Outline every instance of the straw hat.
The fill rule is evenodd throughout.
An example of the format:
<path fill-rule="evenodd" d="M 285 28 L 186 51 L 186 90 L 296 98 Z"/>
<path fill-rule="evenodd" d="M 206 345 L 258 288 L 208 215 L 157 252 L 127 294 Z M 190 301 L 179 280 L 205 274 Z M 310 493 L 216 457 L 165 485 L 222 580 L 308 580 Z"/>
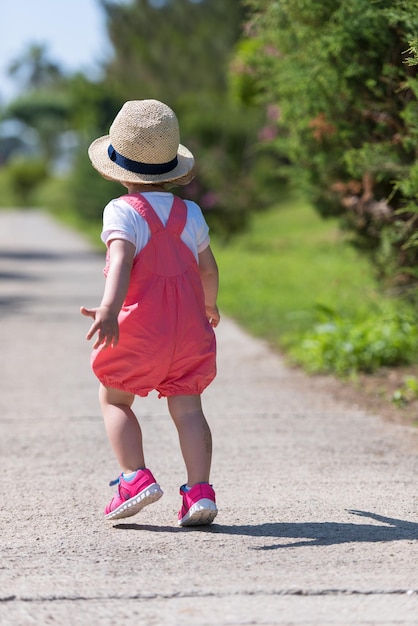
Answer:
<path fill-rule="evenodd" d="M 175 113 L 166 105 L 156 100 L 137 100 L 126 102 L 113 121 L 108 135 L 98 138 L 90 145 L 88 153 L 94 167 L 104 176 L 117 181 L 148 184 L 173 181 L 182 178 L 191 180 L 194 163 L 194 158 L 191 152 L 179 143 L 179 127 Z"/>

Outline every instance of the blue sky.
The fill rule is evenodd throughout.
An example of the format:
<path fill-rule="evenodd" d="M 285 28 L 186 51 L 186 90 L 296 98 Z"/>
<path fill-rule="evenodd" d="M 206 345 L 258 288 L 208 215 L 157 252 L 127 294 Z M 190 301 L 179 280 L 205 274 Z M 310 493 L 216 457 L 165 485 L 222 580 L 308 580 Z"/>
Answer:
<path fill-rule="evenodd" d="M 67 71 L 81 70 L 91 73 L 98 69 L 100 62 L 109 54 L 109 45 L 107 41 L 104 16 L 97 0 L 0 0 L 0 103 L 10 98 L 15 94 L 13 83 L 7 78 L 7 67 L 13 59 L 18 58 L 30 43 L 47 44 L 49 57 L 60 64 Z"/>

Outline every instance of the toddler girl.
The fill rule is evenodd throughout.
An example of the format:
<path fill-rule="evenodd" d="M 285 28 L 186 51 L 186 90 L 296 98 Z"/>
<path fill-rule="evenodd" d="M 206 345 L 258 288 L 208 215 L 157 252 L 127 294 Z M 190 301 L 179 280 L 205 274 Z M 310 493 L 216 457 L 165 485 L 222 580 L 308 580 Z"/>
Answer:
<path fill-rule="evenodd" d="M 155 100 L 127 101 L 111 125 L 109 134 L 94 141 L 89 148 L 89 155 L 93 165 L 105 178 L 121 182 L 129 193 L 110 202 L 104 209 L 102 239 L 107 247 L 104 295 L 98 308 L 81 308 L 82 314 L 95 320 L 86 336 L 90 340 L 97 332 L 92 355 L 92 368 L 100 382 L 99 397 L 107 434 L 122 471 L 117 481 L 117 492 L 105 510 L 105 518 L 113 520 L 134 515 L 147 505 L 159 499 L 163 492 L 145 463 L 140 425 L 131 407 L 136 396 L 145 396 L 154 389 L 167 398 L 169 412 L 178 431 L 181 450 L 187 470 L 187 483 L 180 488 L 182 507 L 178 515 L 178 525 L 183 526 L 211 523 L 217 514 L 215 494 L 209 480 L 212 452 L 211 433 L 202 409 L 201 394 L 216 375 L 216 344 L 213 330 L 220 318 L 216 303 L 218 287 L 218 269 L 209 244 L 208 228 L 200 209 L 194 202 L 181 200 L 166 190 L 167 183 L 179 185 L 189 183 L 194 175 L 194 158 L 190 151 L 179 143 L 179 130 L 176 115 L 167 105 Z"/>

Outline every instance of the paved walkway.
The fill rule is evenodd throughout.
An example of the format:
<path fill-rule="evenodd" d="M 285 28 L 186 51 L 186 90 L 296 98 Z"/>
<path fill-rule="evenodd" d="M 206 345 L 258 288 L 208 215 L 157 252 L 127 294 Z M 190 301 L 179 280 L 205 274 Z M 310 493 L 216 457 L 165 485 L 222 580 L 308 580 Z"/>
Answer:
<path fill-rule="evenodd" d="M 166 493 L 160 501 L 133 518 L 113 524 L 102 520 L 102 510 L 112 492 L 106 483 L 119 473 L 107 442 L 98 409 L 95 380 L 88 366 L 90 347 L 84 338 L 89 323 L 77 313 L 80 305 L 96 305 L 102 291 L 103 256 L 94 253 L 85 241 L 38 212 L 4 212 L 0 213 L 0 326 L 1 330 L 0 459 L 3 490 L 0 517 L 0 624 L 5 625 L 223 625 L 418 625 L 418 433 L 336 402 L 318 382 L 286 368 L 280 358 L 225 317 L 217 330 L 219 349 L 219 376 L 203 397 L 214 438 L 213 482 L 217 492 L 220 512 L 214 525 L 206 529 L 179 529 L 175 523 L 180 501 L 178 488 L 185 478 L 174 429 L 167 415 L 165 401 L 153 396 L 136 403 L 144 429 L 147 460 Z"/>

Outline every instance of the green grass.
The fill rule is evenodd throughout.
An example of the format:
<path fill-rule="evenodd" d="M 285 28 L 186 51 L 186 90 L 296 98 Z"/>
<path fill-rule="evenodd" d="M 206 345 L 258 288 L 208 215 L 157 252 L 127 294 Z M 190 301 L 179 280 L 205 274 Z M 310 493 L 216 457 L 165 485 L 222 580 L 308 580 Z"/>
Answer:
<path fill-rule="evenodd" d="M 219 303 L 221 311 L 233 317 L 250 332 L 266 339 L 275 347 L 285 351 L 290 359 L 312 372 L 332 372 L 343 376 L 361 371 L 371 372 L 381 367 L 417 363 L 418 327 L 416 311 L 399 299 L 391 299 L 380 291 L 368 261 L 350 246 L 339 229 L 337 220 L 324 220 L 302 199 L 287 199 L 270 211 L 254 214 L 251 228 L 224 245 L 213 235 L 212 244 L 220 269 L 220 286 Z M 100 220 L 83 220 L 77 212 L 69 209 L 68 180 L 49 179 L 33 196 L 33 205 L 47 208 L 56 217 L 69 226 L 83 233 L 95 246 L 99 246 Z M 0 188 L 5 186 L 0 175 Z"/>
<path fill-rule="evenodd" d="M 359 255 L 344 239 L 335 220 L 323 220 L 305 201 L 289 200 L 281 205 L 254 217 L 252 228 L 224 246 L 213 239 L 212 244 L 220 270 L 220 286 L 219 303 L 221 310 L 234 318 L 251 332 L 268 340 L 275 345 L 282 347 L 292 342 L 290 337 L 302 334 L 318 322 L 318 309 L 328 308 L 347 318 L 358 318 L 381 309 L 383 301 L 390 309 L 396 305 L 384 298 L 379 291 L 368 261 Z"/>
<path fill-rule="evenodd" d="M 16 204 L 16 200 L 11 186 L 10 179 L 5 167 L 0 167 L 0 208 L 13 208 Z"/>

